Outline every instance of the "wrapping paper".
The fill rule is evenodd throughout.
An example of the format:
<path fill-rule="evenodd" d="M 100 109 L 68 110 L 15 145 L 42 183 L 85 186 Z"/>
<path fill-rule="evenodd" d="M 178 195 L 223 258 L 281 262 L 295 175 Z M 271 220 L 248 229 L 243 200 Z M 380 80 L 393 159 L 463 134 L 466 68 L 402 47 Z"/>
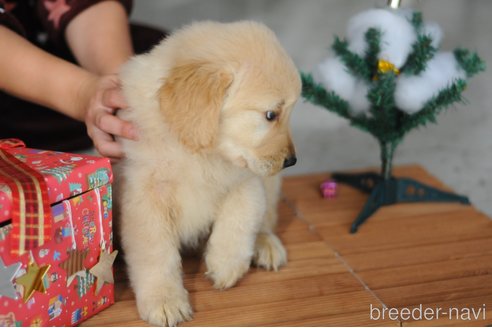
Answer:
<path fill-rule="evenodd" d="M 112 182 L 112 173 L 110 163 L 108 159 L 99 157 L 33 149 L 27 148 L 11 148 L 9 152 L 32 168 L 44 175 L 46 183 L 48 187 L 48 193 L 51 204 L 59 202 L 72 196 L 80 194 L 85 191 L 93 189 Z M 6 185 L 0 183 L 0 223 L 10 219 L 10 191 Z"/>
<path fill-rule="evenodd" d="M 11 151 L 18 158 L 44 175 L 49 189 L 52 215 L 52 234 L 49 242 L 20 256 L 11 255 L 12 227 L 9 221 L 9 209 L 10 191 L 4 185 L 0 184 L 0 317 L 0 326 L 74 326 L 114 303 L 114 284 L 104 281 L 99 281 L 102 288 L 97 292 L 98 277 L 90 272 L 97 265 L 103 253 L 112 254 L 112 191 L 111 187 L 112 175 L 109 161 L 103 158 L 29 149 L 16 148 Z M 8 273 L 15 273 L 11 279 Z"/>

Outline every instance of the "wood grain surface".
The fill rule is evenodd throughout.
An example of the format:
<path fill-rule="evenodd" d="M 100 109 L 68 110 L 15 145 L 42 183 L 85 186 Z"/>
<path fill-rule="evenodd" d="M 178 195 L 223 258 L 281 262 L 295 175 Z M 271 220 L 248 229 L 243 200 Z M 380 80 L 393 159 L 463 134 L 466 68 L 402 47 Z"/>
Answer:
<path fill-rule="evenodd" d="M 276 273 L 254 268 L 233 288 L 223 291 L 215 290 L 204 275 L 205 268 L 202 258 L 185 256 L 183 260 L 184 280 L 194 311 L 194 319 L 181 326 L 450 326 L 483 326 L 492 324 L 492 221 L 473 207 L 456 204 L 404 204 L 387 207 L 380 210 L 354 234 L 348 233 L 350 224 L 362 207 L 368 196 L 347 186 L 338 185 L 338 196 L 333 199 L 322 199 L 318 185 L 331 176 L 327 173 L 285 178 L 283 186 L 283 199 L 279 206 L 280 219 L 278 232 L 288 251 L 289 263 Z M 82 326 L 148 326 L 138 316 L 134 296 L 125 273 L 124 263 L 120 258 L 115 265 L 116 304 L 83 323 Z M 443 315 L 432 320 L 397 319 L 371 320 L 370 307 L 381 309 L 386 308 L 408 309 L 440 307 L 445 313 L 454 308 L 453 315 Z M 402 166 L 396 168 L 395 175 L 410 177 L 440 188 L 449 189 L 419 166 Z M 483 310 L 476 319 L 461 315 L 468 309 Z"/>

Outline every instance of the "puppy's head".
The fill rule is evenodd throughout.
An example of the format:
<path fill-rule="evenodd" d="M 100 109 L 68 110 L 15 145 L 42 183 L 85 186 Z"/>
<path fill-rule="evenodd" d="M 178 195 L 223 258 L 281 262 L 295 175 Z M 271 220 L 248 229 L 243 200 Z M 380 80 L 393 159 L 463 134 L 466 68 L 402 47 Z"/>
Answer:
<path fill-rule="evenodd" d="M 295 152 L 289 127 L 289 121 L 292 109 L 300 94 L 301 84 L 297 70 L 291 60 L 282 48 L 273 33 L 262 24 L 251 22 L 242 22 L 227 24 L 206 22 L 194 24 L 178 32 L 165 42 L 167 47 L 172 49 L 173 61 L 163 84 L 159 91 L 160 107 L 170 128 L 177 136 L 181 143 L 194 152 L 216 152 L 236 165 L 247 168 L 260 175 L 271 175 L 296 162 Z"/>

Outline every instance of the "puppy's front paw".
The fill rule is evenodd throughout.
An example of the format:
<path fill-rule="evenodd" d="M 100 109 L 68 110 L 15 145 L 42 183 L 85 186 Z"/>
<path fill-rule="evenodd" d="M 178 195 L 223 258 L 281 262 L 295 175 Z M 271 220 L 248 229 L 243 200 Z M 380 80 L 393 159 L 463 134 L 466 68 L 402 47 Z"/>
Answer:
<path fill-rule="evenodd" d="M 268 270 L 273 270 L 277 271 L 280 266 L 287 264 L 287 254 L 284 247 L 279 239 L 275 234 L 271 233 L 260 233 L 257 237 L 255 245 L 255 251 L 253 261 L 256 265 L 264 268 Z"/>
<path fill-rule="evenodd" d="M 214 287 L 218 289 L 225 289 L 233 286 L 249 269 L 251 261 L 250 257 L 241 260 L 236 258 L 229 258 L 225 256 L 207 254 L 206 259 L 207 270 L 206 274 L 214 283 Z"/>
<path fill-rule="evenodd" d="M 153 325 L 162 326 L 174 326 L 183 321 L 191 320 L 192 316 L 192 309 L 189 303 L 186 290 L 177 293 L 172 291 L 163 290 L 153 295 L 137 297 L 137 305 L 139 313 L 142 319 Z"/>

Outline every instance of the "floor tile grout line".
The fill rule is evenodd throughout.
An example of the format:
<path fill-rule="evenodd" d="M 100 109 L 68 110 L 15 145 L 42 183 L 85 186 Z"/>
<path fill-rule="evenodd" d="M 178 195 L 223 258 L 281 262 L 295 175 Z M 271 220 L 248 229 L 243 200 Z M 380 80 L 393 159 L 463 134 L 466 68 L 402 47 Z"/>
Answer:
<path fill-rule="evenodd" d="M 315 225 L 311 224 L 304 216 L 301 210 L 290 200 L 284 195 L 282 195 L 282 199 L 287 205 L 294 213 L 295 217 L 305 223 L 308 227 L 309 231 L 313 232 L 320 236 L 323 241 L 334 253 L 336 257 L 343 265 L 348 271 L 361 285 L 364 289 L 378 301 L 379 301 L 382 306 L 387 309 L 388 307 L 383 301 L 363 280 L 353 269 L 346 261 L 340 253 L 331 245 L 323 238 L 319 234 Z M 403 323 L 398 319 L 399 326 L 402 327 Z"/>
<path fill-rule="evenodd" d="M 308 226 L 308 230 L 311 232 L 315 232 L 317 233 L 315 225 L 311 224 L 310 222 L 305 219 L 303 215 L 295 204 L 291 201 L 283 194 L 282 195 L 282 201 L 285 202 L 289 209 L 290 209 L 294 212 L 294 216 L 299 219 Z"/>

